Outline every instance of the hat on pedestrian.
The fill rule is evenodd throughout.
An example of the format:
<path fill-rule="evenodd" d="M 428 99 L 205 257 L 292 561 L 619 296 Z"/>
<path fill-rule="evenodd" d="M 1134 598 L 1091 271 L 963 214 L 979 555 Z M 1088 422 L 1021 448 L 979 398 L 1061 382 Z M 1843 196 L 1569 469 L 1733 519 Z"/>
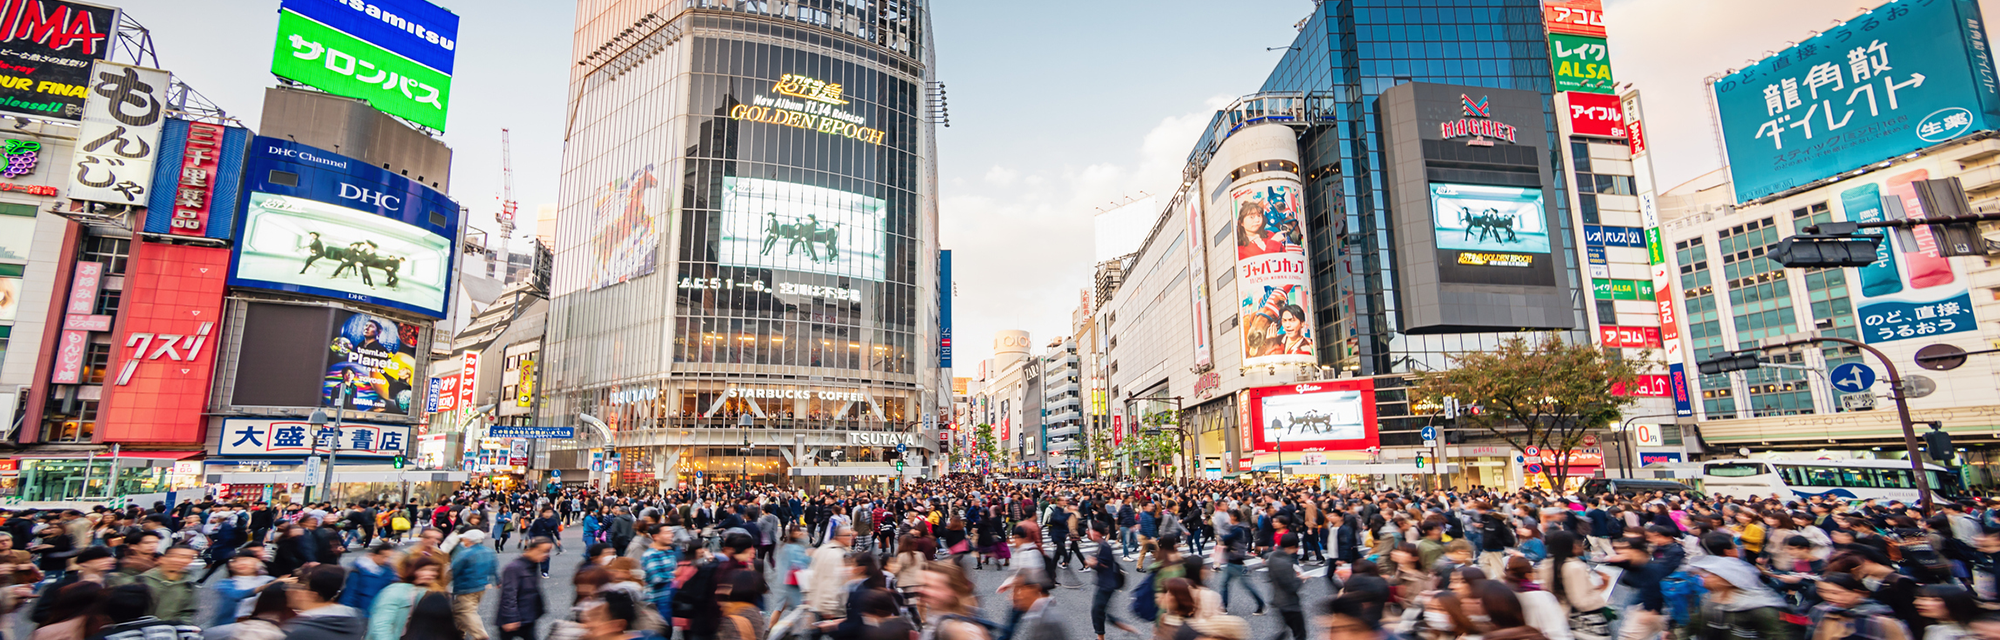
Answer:
<path fill-rule="evenodd" d="M 1192 627 L 1203 636 L 1225 640 L 1247 640 L 1250 631 L 1249 626 L 1243 618 L 1230 615 L 1218 615 L 1192 621 Z"/>
<path fill-rule="evenodd" d="M 459 534 L 459 541 L 463 544 L 475 545 L 483 542 L 486 538 L 486 534 L 483 530 L 477 529 L 469 529 Z"/>

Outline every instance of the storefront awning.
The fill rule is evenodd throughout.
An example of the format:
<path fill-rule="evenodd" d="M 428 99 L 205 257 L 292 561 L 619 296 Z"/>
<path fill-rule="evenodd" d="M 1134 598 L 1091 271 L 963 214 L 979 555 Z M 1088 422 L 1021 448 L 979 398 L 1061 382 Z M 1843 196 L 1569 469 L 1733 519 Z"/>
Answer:
<path fill-rule="evenodd" d="M 115 456 L 120 459 L 151 459 L 171 461 L 178 461 L 201 455 L 204 451 L 124 451 Z M 81 456 L 73 452 L 50 452 L 48 453 L 26 453 L 12 456 L 16 459 L 87 459 L 91 457 L 86 454 Z M 115 457 L 109 453 L 99 453 L 94 458 L 98 460 L 108 460 Z"/>

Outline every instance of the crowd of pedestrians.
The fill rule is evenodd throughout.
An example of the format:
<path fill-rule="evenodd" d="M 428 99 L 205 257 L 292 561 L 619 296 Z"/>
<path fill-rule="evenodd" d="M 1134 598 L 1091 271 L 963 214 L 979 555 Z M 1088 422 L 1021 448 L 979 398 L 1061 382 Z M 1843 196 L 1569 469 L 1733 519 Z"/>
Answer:
<path fill-rule="evenodd" d="M 35 640 L 460 640 L 615 640 L 680 637 L 686 640 L 1104 640 L 1109 633 L 1160 640 L 1249 640 L 1250 618 L 1274 614 L 1276 632 L 1295 640 L 1844 640 L 2000 640 L 2000 501 L 1942 504 L 1928 512 L 1910 504 L 1790 496 L 1576 495 L 1533 492 L 1320 489 L 1315 484 L 1200 481 L 1007 483 L 962 474 L 885 490 L 729 485 L 646 493 L 571 488 L 512 491 L 470 485 L 436 503 L 254 504 L 204 500 L 144 509 L 0 513 L 0 627 L 10 636 L 24 616 Z M 1087 631 L 1053 604 L 1063 588 L 1091 589 Z M 567 550 L 578 565 L 567 582 L 550 580 L 550 566 Z M 980 574 L 990 574 L 1000 590 L 979 593 Z M 999 597 L 1005 606 L 981 607 L 980 597 Z M 563 549 L 565 532 L 583 548 Z"/>

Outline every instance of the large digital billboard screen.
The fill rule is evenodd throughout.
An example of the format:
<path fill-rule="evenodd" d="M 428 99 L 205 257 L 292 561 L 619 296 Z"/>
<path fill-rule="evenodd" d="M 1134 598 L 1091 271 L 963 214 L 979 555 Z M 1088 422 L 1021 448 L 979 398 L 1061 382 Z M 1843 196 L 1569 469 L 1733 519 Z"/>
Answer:
<path fill-rule="evenodd" d="M 879 198 L 817 186 L 755 178 L 725 177 L 723 181 L 722 226 L 717 261 L 723 265 L 847 276 L 879 281 L 885 279 L 885 252 L 886 202 Z"/>
<path fill-rule="evenodd" d="M 1357 450 L 1380 446 L 1372 379 L 1355 379 L 1250 389 L 1252 446 L 1258 451 Z"/>
<path fill-rule="evenodd" d="M 71 121 L 80 120 L 93 62 L 107 58 L 119 25 L 119 9 L 67 0 L 10 0 L 0 4 L 0 71 L 0 112 Z"/>
<path fill-rule="evenodd" d="M 443 311 L 451 259 L 451 240 L 413 226 L 344 207 L 287 196 L 252 191 L 249 195 L 233 278 L 247 283 L 399 307 L 434 315 Z"/>
<path fill-rule="evenodd" d="M 374 414 L 409 415 L 413 404 L 420 400 L 413 385 L 417 368 L 417 346 L 423 337 L 421 325 L 350 310 L 311 306 L 253 303 L 246 310 L 238 368 L 231 404 L 239 406 L 336 407 L 343 383 L 347 387 L 347 409 Z"/>
<path fill-rule="evenodd" d="M 1738 200 L 1747 201 L 1791 190 L 1835 175 L 1994 127 L 2000 115 L 2000 93 L 1979 7 L 1974 0 L 1941 0 L 1930 2 L 1896 2 L 1833 27 L 1782 52 L 1714 81 L 1713 90 L 1723 129 L 1730 172 Z"/>
<path fill-rule="evenodd" d="M 1431 184 L 1431 190 L 1437 247 L 1444 250 L 1549 254 L 1551 245 L 1544 212 L 1541 189 L 1535 188 L 1446 184 Z"/>
<path fill-rule="evenodd" d="M 405 310 L 433 317 L 445 317 L 458 223 L 458 205 L 426 186 L 355 159 L 284 140 L 260 137 L 253 141 L 236 234 L 236 255 L 231 268 L 231 285 L 303 293 Z"/>

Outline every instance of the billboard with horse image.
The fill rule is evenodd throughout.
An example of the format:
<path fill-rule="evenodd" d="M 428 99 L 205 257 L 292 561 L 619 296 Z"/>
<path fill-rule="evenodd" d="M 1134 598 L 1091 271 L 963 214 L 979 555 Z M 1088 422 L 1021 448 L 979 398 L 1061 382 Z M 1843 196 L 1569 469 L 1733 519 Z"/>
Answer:
<path fill-rule="evenodd" d="M 1536 188 L 1451 184 L 1431 184 L 1437 247 L 1442 250 L 1547 254 L 1551 248 L 1541 190 Z"/>
<path fill-rule="evenodd" d="M 1262 180 L 1230 191 L 1237 248 L 1238 290 L 1241 306 L 1239 320 L 1242 333 L 1243 363 L 1247 366 L 1317 362 L 1304 240 L 1305 231 L 1300 214 L 1302 210 L 1302 189 L 1294 179 Z"/>
<path fill-rule="evenodd" d="M 658 266 L 659 225 L 648 205 L 651 193 L 658 185 L 653 165 L 648 164 L 626 176 L 600 185 L 593 193 L 590 246 L 591 255 L 589 287 L 592 291 L 654 273 Z"/>
<path fill-rule="evenodd" d="M 722 221 L 717 260 L 722 265 L 847 276 L 877 281 L 885 279 L 885 251 L 886 202 L 879 198 L 817 186 L 755 178 L 725 177 L 723 181 Z"/>
<path fill-rule="evenodd" d="M 1380 446 L 1372 378 L 1359 378 L 1250 389 L 1250 401 L 1252 445 L 1256 451 L 1360 450 Z"/>
<path fill-rule="evenodd" d="M 397 220 L 315 200 L 253 191 L 249 195 L 230 284 L 308 293 L 377 304 L 441 316 L 445 306 L 451 263 L 451 239 Z"/>

